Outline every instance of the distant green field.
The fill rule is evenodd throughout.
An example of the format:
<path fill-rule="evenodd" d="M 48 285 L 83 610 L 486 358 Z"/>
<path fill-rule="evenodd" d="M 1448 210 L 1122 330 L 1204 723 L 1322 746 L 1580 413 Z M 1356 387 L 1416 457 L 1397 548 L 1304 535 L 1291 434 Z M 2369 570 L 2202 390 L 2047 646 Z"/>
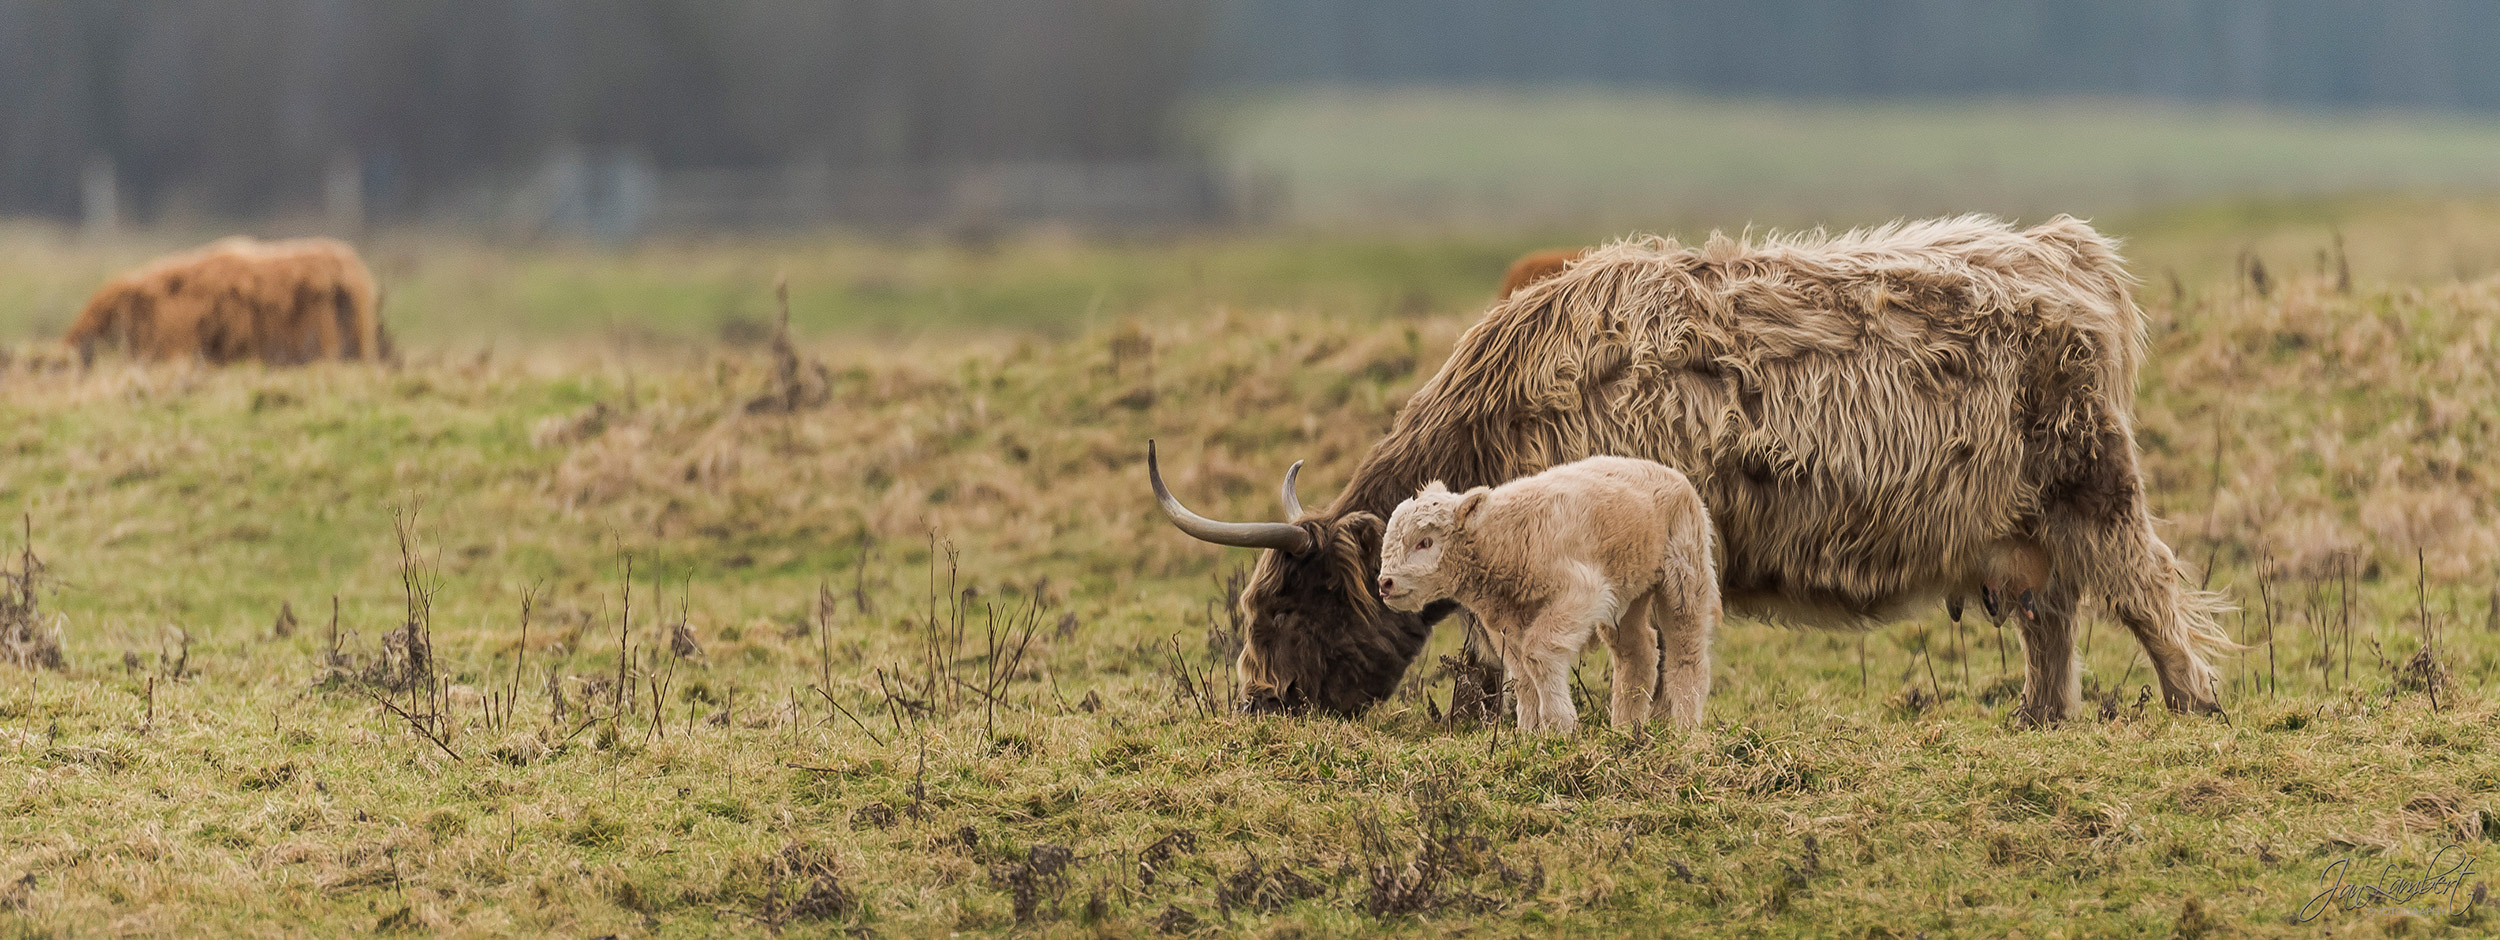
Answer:
<path fill-rule="evenodd" d="M 488 345 L 510 350 L 556 342 L 683 351 L 686 339 L 752 344 L 771 320 L 774 277 L 790 277 L 794 324 L 802 336 L 840 335 L 847 342 L 891 343 L 925 337 L 1007 333 L 1060 339 L 1121 322 L 1195 319 L 1217 311 L 1293 313 L 1361 323 L 1481 312 L 1509 259 L 1530 248 L 1602 241 L 1641 227 L 1693 241 L 1708 235 L 1706 222 L 1661 222 L 1646 226 L 1585 223 L 1540 230 L 1317 231 L 1293 228 L 1184 234 L 1158 239 L 1085 239 L 1061 233 L 1021 233 L 982 246 L 939 239 L 879 240 L 835 234 L 770 238 L 660 239 L 620 250 L 559 243 L 494 244 L 437 235 L 383 232 L 360 243 L 385 288 L 385 319 L 411 349 L 469 355 Z M 2128 258 L 2154 291 L 2166 291 L 2174 273 L 2188 286 L 2232 279 L 2246 255 L 2282 273 L 2314 272 L 2340 236 L 2353 276 L 2365 281 L 2428 283 L 2500 272 L 2500 199 L 2345 197 L 2219 201 L 2094 217 L 2100 230 L 2125 239 Z M 0 227 L 0 341 L 37 342 L 60 336 L 89 292 L 114 272 L 216 233 L 146 231 L 99 242 L 47 227 Z"/>
<path fill-rule="evenodd" d="M 1796 103 L 1588 89 L 1504 91 L 1326 89 L 1248 99 L 1209 109 L 1201 121 L 1222 154 L 1284 183 L 1283 216 L 1310 225 L 1458 224 L 1499 229 L 1538 226 L 1858 222 L 1895 216 L 1978 211 L 2030 216 L 2058 210 L 2085 215 L 2214 198 L 2284 198 L 2363 190 L 2491 190 L 2500 187 L 2500 122 L 2420 115 L 2311 116 L 2114 102 Z"/>

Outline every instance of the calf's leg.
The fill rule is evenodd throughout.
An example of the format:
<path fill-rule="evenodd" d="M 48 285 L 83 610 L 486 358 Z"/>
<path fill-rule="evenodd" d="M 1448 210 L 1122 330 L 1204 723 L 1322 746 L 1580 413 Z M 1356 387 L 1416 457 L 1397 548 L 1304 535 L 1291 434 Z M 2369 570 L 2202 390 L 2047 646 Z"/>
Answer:
<path fill-rule="evenodd" d="M 1618 619 L 1620 603 L 1600 572 L 1586 564 L 1575 565 L 1554 594 L 1514 638 L 1516 654 L 1505 662 L 1518 678 L 1519 694 L 1537 696 L 1536 727 L 1530 728 L 1523 720 L 1523 730 L 1569 733 L 1577 728 L 1576 708 L 1570 696 L 1570 668 L 1599 631 Z M 1522 718 L 1530 713 L 1523 703 Z"/>
<path fill-rule="evenodd" d="M 1715 579 L 1707 569 L 1675 573 L 1657 589 L 1658 601 L 1651 606 L 1660 644 L 1660 705 L 1678 727 L 1688 729 L 1698 727 L 1709 690 L 1711 664 L 1710 645 L 1723 611 Z"/>
<path fill-rule="evenodd" d="M 1611 627 L 1600 627 L 1608 642 L 1611 659 L 1611 724 L 1618 729 L 1628 729 L 1646 722 L 1652 715 L 1660 677 L 1659 638 L 1652 612 L 1657 602 L 1657 592 L 1652 590 L 1636 597 L 1625 607 Z"/>

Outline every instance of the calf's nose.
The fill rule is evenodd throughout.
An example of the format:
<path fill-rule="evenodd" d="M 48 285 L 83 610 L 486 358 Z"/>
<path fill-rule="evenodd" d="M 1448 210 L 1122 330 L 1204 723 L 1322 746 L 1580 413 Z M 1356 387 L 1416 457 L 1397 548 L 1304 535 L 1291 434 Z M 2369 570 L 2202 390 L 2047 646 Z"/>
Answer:
<path fill-rule="evenodd" d="M 1393 578 L 1384 575 L 1379 578 L 1378 585 L 1379 594 L 1384 598 L 1391 594 L 1394 588 L 1394 582 Z"/>

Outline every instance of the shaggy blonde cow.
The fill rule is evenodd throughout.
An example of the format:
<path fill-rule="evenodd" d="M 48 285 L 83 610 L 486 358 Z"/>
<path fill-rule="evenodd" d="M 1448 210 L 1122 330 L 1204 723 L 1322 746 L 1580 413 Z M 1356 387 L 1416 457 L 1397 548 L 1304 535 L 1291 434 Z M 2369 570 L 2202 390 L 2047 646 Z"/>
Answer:
<path fill-rule="evenodd" d="M 265 241 L 233 236 L 189 252 L 169 256 L 110 280 L 92 296 L 64 339 L 84 360 L 91 360 L 99 344 L 116 345 L 135 357 L 163 360 L 195 358 L 217 365 L 252 358 L 274 365 L 298 364 L 316 359 L 384 359 L 390 354 L 388 335 L 378 316 L 379 293 L 371 274 L 352 247 L 328 238 Z"/>
<path fill-rule="evenodd" d="M 1519 726 L 1524 731 L 1570 732 L 1578 723 L 1569 688 L 1570 668 L 1588 646 L 1602 637 L 1612 656 L 1611 721 L 1619 729 L 1643 724 L 1660 704 L 1680 727 L 1697 726 L 1709 686 L 1710 639 L 1722 612 L 1712 558 L 1713 527 L 1698 494 L 1684 474 L 1655 462 L 1619 457 L 1591 457 L 1501 485 L 1453 493 L 1437 480 L 1394 510 L 1383 537 L 1379 593 L 1390 609 L 1417 613 L 1435 601 L 1456 600 L 1480 619 L 1514 682 Z"/>
<path fill-rule="evenodd" d="M 1239 600 L 1247 638 L 1237 666 L 1245 709 L 1359 712 L 1391 695 L 1450 603 L 1410 612 L 1385 608 L 1375 592 L 1385 515 L 1429 480 L 1461 488 L 1500 483 L 1595 454 L 1632 455 L 1678 468 L 1702 494 L 1718 535 L 1720 592 L 1730 614 L 1853 630 L 1924 613 L 1939 599 L 1996 583 L 2033 595 L 2020 627 L 2028 667 L 2016 719 L 2030 725 L 2061 722 L 2080 706 L 2075 656 L 2079 602 L 2093 597 L 2140 643 L 2172 711 L 2218 713 L 2213 655 L 2236 648 L 2216 622 L 2225 601 L 2196 587 L 2156 530 L 2133 432 L 2133 396 L 2145 329 L 2116 246 L 2083 222 L 2062 216 L 2028 229 L 1977 216 L 1897 224 L 1837 235 L 1814 233 L 1686 245 L 1652 237 L 1611 243 L 1492 306 L 1416 392 L 1327 506 L 1306 511 L 1288 489 L 1284 522 L 1237 522 L 1201 518 L 1170 496 L 1148 449 L 1148 480 L 1163 511 L 1184 533 L 1212 543 L 1264 549 Z"/>

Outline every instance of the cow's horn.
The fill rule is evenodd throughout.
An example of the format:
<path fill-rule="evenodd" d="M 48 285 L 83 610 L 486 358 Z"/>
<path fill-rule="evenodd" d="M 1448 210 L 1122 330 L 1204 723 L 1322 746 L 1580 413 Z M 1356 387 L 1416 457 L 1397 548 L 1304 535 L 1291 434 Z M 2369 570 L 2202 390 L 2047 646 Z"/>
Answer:
<path fill-rule="evenodd" d="M 1287 520 L 1298 520 L 1303 514 L 1303 508 L 1298 498 L 1296 487 L 1299 469 L 1304 462 L 1297 460 L 1289 469 L 1285 476 L 1282 488 L 1282 500 Z"/>
<path fill-rule="evenodd" d="M 1242 523 L 1211 520 L 1190 511 L 1172 496 L 1161 477 L 1154 443 L 1150 439 L 1148 458 L 1150 481 L 1160 507 L 1178 529 L 1195 538 L 1215 544 L 1239 547 L 1275 549 L 1297 554 L 1309 550 L 1312 540 L 1310 534 L 1299 526 L 1281 523 Z"/>

